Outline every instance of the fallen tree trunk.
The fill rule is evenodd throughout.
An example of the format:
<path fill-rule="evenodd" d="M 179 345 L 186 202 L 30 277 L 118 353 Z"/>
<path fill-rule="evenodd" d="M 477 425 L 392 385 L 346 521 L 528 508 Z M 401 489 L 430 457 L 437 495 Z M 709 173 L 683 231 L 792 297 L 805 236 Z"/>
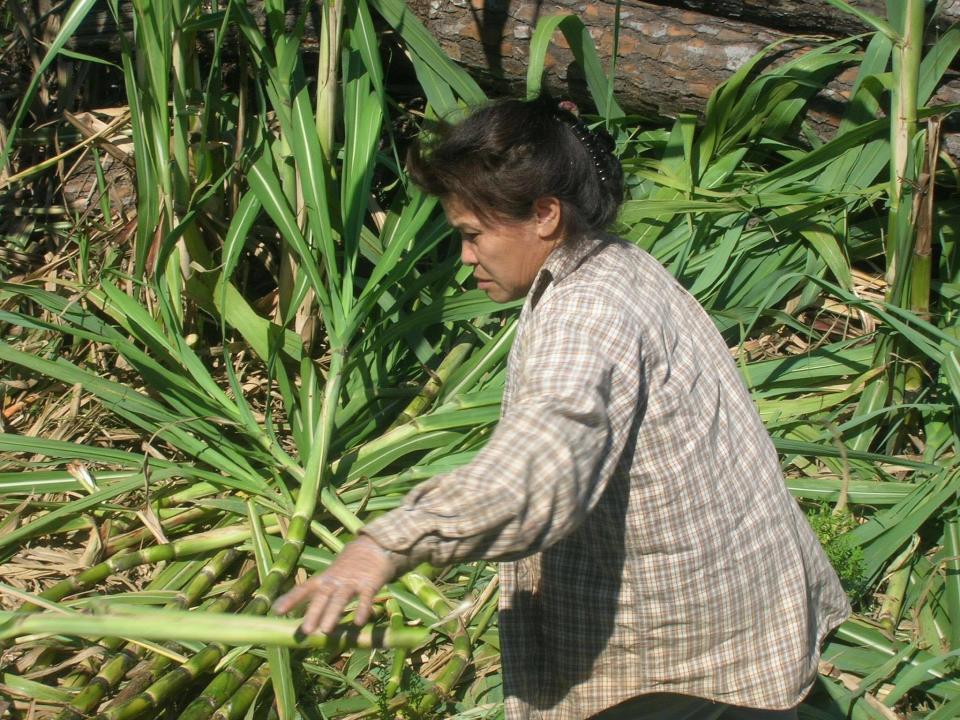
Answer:
<path fill-rule="evenodd" d="M 772 42 L 783 42 L 782 53 L 798 50 L 811 44 L 866 31 L 860 22 L 820 0 L 787 0 L 777 3 L 752 3 L 741 0 L 676 0 L 660 3 L 628 1 L 621 3 L 621 21 L 615 90 L 618 101 L 626 111 L 650 117 L 674 117 L 682 112 L 701 113 L 712 91 L 747 60 Z M 462 0 L 447 2 L 419 0 L 411 5 L 450 56 L 465 66 L 482 83 L 501 91 L 518 92 L 525 82 L 529 40 L 538 19 L 549 14 L 576 13 L 589 28 L 604 63 L 609 63 L 614 33 L 615 1 L 585 3 L 565 0 L 551 2 L 487 3 L 480 11 Z M 570 53 L 559 35 L 547 52 L 545 85 L 561 93 L 582 84 Z M 824 91 L 809 118 L 821 135 L 828 136 L 838 121 L 836 113 L 847 98 L 853 72 L 841 76 Z M 947 77 L 934 98 L 937 103 L 960 103 L 960 73 Z M 791 25 L 819 32 L 814 36 L 801 36 L 758 23 L 780 23 L 793 11 Z M 960 19 L 960 0 L 943 9 L 938 22 Z M 951 155 L 960 156 L 960 136 L 949 131 L 944 138 Z M 883 3 L 875 0 L 857 5 L 881 12 Z M 822 30 L 831 23 L 844 31 L 825 36 Z M 686 8 L 709 6 L 711 15 Z"/>
<path fill-rule="evenodd" d="M 783 42 L 782 52 L 796 51 L 809 44 L 868 31 L 861 21 L 821 0 L 781 0 L 776 3 L 760 3 L 749 0 L 627 0 L 621 3 L 621 28 L 615 89 L 618 102 L 629 112 L 652 118 L 671 118 L 683 112 L 701 113 L 713 89 L 756 53 L 772 42 Z M 414 0 L 408 4 L 451 57 L 463 65 L 483 85 L 497 94 L 522 92 L 527 71 L 529 39 L 539 18 L 560 13 L 577 14 L 589 28 L 604 63 L 609 63 L 614 32 L 616 1 L 540 0 Z M 584 101 L 585 91 L 572 55 L 558 35 L 547 54 L 545 83 L 548 88 Z M 119 48 L 118 31 L 106 8 L 96 7 L 74 37 L 74 49 L 115 53 Z M 837 123 L 836 113 L 847 96 L 852 73 L 831 84 L 816 103 L 809 118 L 821 135 L 828 136 Z M 291 23 L 307 3 L 305 48 L 315 47 L 317 16 L 313 1 L 299 0 L 288 3 L 288 19 Z M 960 73 L 947 77 L 934 99 L 941 103 L 960 102 Z M 960 0 L 941 2 L 934 30 L 960 19 Z M 960 138 L 949 125 L 944 137 L 949 153 L 960 158 Z M 885 0 L 860 0 L 857 6 L 883 16 Z M 124 1 L 122 24 L 127 32 L 132 25 L 130 4 Z M 262 2 L 249 2 L 250 11 L 263 22 Z"/>

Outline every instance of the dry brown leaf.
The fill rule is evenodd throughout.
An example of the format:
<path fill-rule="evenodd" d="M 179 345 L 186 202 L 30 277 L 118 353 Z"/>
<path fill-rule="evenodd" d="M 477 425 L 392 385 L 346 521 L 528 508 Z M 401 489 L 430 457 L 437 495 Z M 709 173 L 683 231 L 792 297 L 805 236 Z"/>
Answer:
<path fill-rule="evenodd" d="M 153 509 L 148 503 L 140 510 L 136 511 L 137 516 L 157 541 L 160 544 L 168 544 L 169 540 L 166 537 L 161 523 Z"/>

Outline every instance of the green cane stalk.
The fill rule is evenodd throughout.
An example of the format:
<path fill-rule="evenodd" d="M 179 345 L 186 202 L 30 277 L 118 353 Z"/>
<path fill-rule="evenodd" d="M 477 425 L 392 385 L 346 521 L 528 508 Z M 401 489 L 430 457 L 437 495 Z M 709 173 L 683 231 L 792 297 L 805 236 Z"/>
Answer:
<path fill-rule="evenodd" d="M 911 570 L 910 565 L 904 565 L 890 574 L 884 594 L 884 599 L 877 617 L 880 625 L 892 638 L 898 625 Z"/>
<path fill-rule="evenodd" d="M 106 662 L 99 672 L 58 716 L 57 720 L 79 720 L 95 708 L 100 702 L 108 690 L 116 686 L 128 671 L 147 651 L 140 646 L 123 648 L 124 640 L 117 638 L 108 638 L 101 642 L 109 650 L 120 650 L 120 654 Z M 177 593 L 176 598 L 166 605 L 167 608 L 184 610 L 195 604 L 213 585 L 217 579 L 239 556 L 239 552 L 231 548 L 223 550 L 203 566 L 187 587 Z"/>
<path fill-rule="evenodd" d="M 916 250 L 917 234 L 916 219 L 911 217 L 913 208 L 907 198 L 918 180 L 914 152 L 917 148 L 918 84 L 923 45 L 925 6 L 923 0 L 906 0 L 902 10 L 903 20 L 892 58 L 894 84 L 892 90 L 890 128 L 891 156 L 889 190 L 889 207 L 886 254 L 887 262 L 888 301 L 902 307 L 909 307 L 912 291 L 909 285 L 912 277 L 919 284 L 918 293 L 925 284 L 929 288 L 930 267 L 921 265 L 916 272 L 927 275 L 925 279 L 912 275 L 911 263 Z M 922 379 L 917 370 L 895 362 L 890 364 L 893 374 L 892 380 L 893 402 L 900 402 L 905 391 L 919 389 Z M 913 354 L 907 349 L 889 348 L 895 352 Z"/>
<path fill-rule="evenodd" d="M 153 564 L 175 560 L 240 544 L 250 536 L 250 529 L 245 526 L 235 526 L 212 530 L 162 545 L 153 546 L 139 551 L 118 555 L 91 568 L 54 585 L 39 595 L 43 600 L 58 601 L 69 595 L 81 592 L 102 581 L 111 575 L 145 564 Z M 19 609 L 21 613 L 38 611 L 38 607 L 32 604 L 25 604 Z"/>
<path fill-rule="evenodd" d="M 384 695 L 388 698 L 392 698 L 399 689 L 402 683 L 403 673 L 408 652 L 402 649 L 396 649 L 393 653 L 390 670 L 384 686 Z M 404 626 L 405 620 L 399 605 L 395 599 L 389 598 L 384 605 L 389 617 L 390 627 L 399 629 Z"/>
<path fill-rule="evenodd" d="M 83 689 L 91 677 L 97 673 L 105 663 L 111 659 L 110 653 L 123 646 L 124 640 L 119 638 L 103 638 L 97 645 L 102 648 L 102 652 L 82 664 L 73 672 L 63 679 L 63 687 Z M 166 570 L 155 574 L 146 587 L 147 591 L 168 589 L 174 587 L 182 587 L 183 583 L 188 584 L 193 581 L 206 563 L 201 560 L 194 560 L 177 569 L 174 565 L 168 565 Z"/>
<path fill-rule="evenodd" d="M 901 270 L 900 265 L 908 261 L 903 255 L 902 233 L 897 223 L 904 197 L 904 188 L 912 176 L 907 166 L 912 142 L 917 130 L 917 115 L 919 72 L 922 53 L 924 22 L 924 0 L 905 0 L 902 25 L 899 29 L 893 55 L 893 82 L 891 102 L 890 141 L 891 153 L 889 187 L 888 195 L 890 208 L 886 251 L 888 287 L 894 288 Z"/>
<path fill-rule="evenodd" d="M 228 649 L 222 645 L 205 647 L 187 663 L 177 667 L 158 680 L 159 676 L 170 666 L 171 660 L 161 655 L 156 655 L 142 673 L 138 673 L 102 714 L 104 718 L 136 717 L 151 710 L 159 709 L 173 692 L 192 680 L 202 671 L 215 665 Z M 256 569 L 251 568 L 240 576 L 206 611 L 214 613 L 223 613 L 236 609 L 246 602 L 257 586 L 258 576 Z"/>
<path fill-rule="evenodd" d="M 218 674 L 204 689 L 183 711 L 179 716 L 179 720 L 207 720 L 217 710 L 226 703 L 244 686 L 246 682 L 264 663 L 264 659 L 251 653 L 245 653 Z"/>
<path fill-rule="evenodd" d="M 247 711 L 270 680 L 270 669 L 268 664 L 263 663 L 226 702 L 222 703 L 212 715 L 210 720 L 242 720 L 246 715 Z"/>
<path fill-rule="evenodd" d="M 457 344 L 442 360 L 436 370 L 431 373 L 429 378 L 417 395 L 398 416 L 388 429 L 388 431 L 406 423 L 425 412 L 438 396 L 452 375 L 466 360 L 474 346 L 473 341 L 465 341 Z"/>
<path fill-rule="evenodd" d="M 941 121 L 937 116 L 927 120 L 926 147 L 914 197 L 912 219 L 915 230 L 915 239 L 910 267 L 909 298 L 909 306 L 920 318 L 930 321 L 930 294 L 933 269 L 932 260 L 936 187 L 935 179 L 939 150 Z M 919 369 L 912 367 L 913 389 L 918 389 L 921 381 Z"/>
<path fill-rule="evenodd" d="M 416 647 L 427 640 L 430 631 L 423 628 L 404 628 L 399 631 L 368 625 L 364 627 L 342 626 L 329 634 L 314 634 L 306 636 L 300 633 L 300 620 L 274 617 L 267 618 L 246 614 L 181 612 L 169 610 L 151 610 L 132 613 L 114 613 L 95 615 L 72 614 L 0 612 L 0 638 L 7 639 L 42 633 L 57 633 L 97 637 L 118 635 L 135 636 L 145 639 L 210 642 L 215 636 L 227 645 L 263 644 L 300 649 L 319 649 L 338 650 L 350 647 L 364 648 Z"/>
<path fill-rule="evenodd" d="M 943 543 L 945 558 L 944 564 L 946 575 L 944 591 L 948 617 L 950 618 L 950 631 L 948 639 L 948 643 L 951 650 L 960 650 L 960 507 L 955 502 L 947 511 L 944 526 L 944 538 Z"/>
<path fill-rule="evenodd" d="M 128 532 L 109 538 L 104 545 L 104 552 L 108 555 L 112 555 L 118 552 L 134 546 L 142 546 L 145 542 L 149 542 L 153 537 L 149 529 L 142 526 Z M 210 520 L 218 513 L 209 509 L 197 507 L 184 511 L 163 519 L 164 530 L 168 533 L 174 529 Z"/>
<path fill-rule="evenodd" d="M 335 414 L 344 377 L 345 352 L 333 351 L 319 420 L 314 439 L 313 452 L 309 458 L 295 508 L 284 543 L 250 603 L 244 610 L 244 615 L 262 615 L 266 613 L 283 585 L 296 568 L 317 503 L 320 488 L 326 468 Z M 226 645 L 214 643 L 179 668 L 180 674 L 176 676 L 172 673 L 144 693 L 145 697 L 136 706 L 131 701 L 129 709 L 118 712 L 107 720 L 129 720 L 158 705 L 154 698 L 168 697 L 189 678 L 194 678 L 217 663 L 226 652 Z M 222 693 L 221 703 L 229 698 L 228 688 L 234 687 L 234 673 L 227 673 L 213 689 L 213 693 Z M 246 673 L 239 673 L 242 682 L 255 668 Z M 324 642 L 315 641 L 314 647 L 324 647 Z M 199 705 L 190 712 L 200 712 Z"/>

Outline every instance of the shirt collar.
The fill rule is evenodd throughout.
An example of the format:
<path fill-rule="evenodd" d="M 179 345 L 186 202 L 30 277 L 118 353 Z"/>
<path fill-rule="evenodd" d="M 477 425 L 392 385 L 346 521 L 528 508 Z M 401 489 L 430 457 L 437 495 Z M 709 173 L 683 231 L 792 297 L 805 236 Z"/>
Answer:
<path fill-rule="evenodd" d="M 531 308 L 535 307 L 541 296 L 550 284 L 560 282 L 577 268 L 607 240 L 604 236 L 594 236 L 590 235 L 572 243 L 564 243 L 555 248 L 547 258 L 537 275 L 529 293 L 529 304 Z"/>

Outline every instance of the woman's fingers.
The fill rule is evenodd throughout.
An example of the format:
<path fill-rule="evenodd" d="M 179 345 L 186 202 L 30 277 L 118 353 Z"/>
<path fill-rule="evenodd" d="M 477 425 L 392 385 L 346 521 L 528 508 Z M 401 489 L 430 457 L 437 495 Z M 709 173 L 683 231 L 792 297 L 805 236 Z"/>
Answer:
<path fill-rule="evenodd" d="M 365 588 L 359 591 L 358 604 L 355 614 L 355 624 L 362 627 L 368 620 L 372 613 L 373 600 L 376 590 Z"/>
<path fill-rule="evenodd" d="M 326 607 L 331 591 L 328 584 L 321 583 L 319 577 L 310 580 L 301 587 L 305 587 L 311 584 L 309 602 L 305 613 L 303 617 L 300 629 L 306 634 L 311 634 L 317 629 L 320 620 Z"/>
<path fill-rule="evenodd" d="M 285 614 L 299 605 L 307 601 L 313 592 L 315 587 L 314 582 L 317 578 L 310 579 L 301 585 L 296 586 L 276 600 L 272 608 L 275 613 L 280 614 Z"/>
<path fill-rule="evenodd" d="M 276 613 L 283 614 L 306 602 L 308 606 L 301 627 L 302 631 L 309 634 L 319 629 L 322 633 L 329 633 L 334 630 L 346 606 L 355 596 L 360 596 L 356 616 L 356 623 L 361 626 L 371 617 L 374 594 L 395 574 L 396 569 L 389 555 L 371 539 L 363 536 L 347 545 L 326 571 L 314 576 L 285 594 L 276 601 L 273 608 Z"/>
<path fill-rule="evenodd" d="M 323 608 L 317 615 L 319 619 L 319 628 L 322 633 L 329 634 L 334 630 L 343 613 L 344 608 L 356 594 L 355 588 L 351 585 L 344 585 L 334 589 L 325 602 Z"/>

